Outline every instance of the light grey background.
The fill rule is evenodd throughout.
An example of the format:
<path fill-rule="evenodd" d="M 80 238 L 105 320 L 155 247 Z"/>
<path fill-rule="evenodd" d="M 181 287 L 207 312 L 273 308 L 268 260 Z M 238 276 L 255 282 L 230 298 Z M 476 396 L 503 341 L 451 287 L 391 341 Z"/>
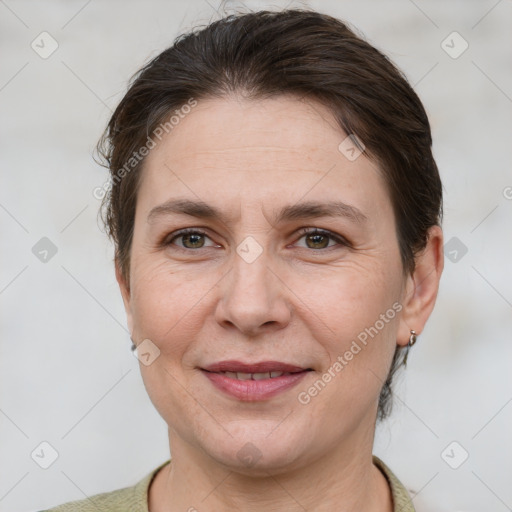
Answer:
<path fill-rule="evenodd" d="M 91 152 L 113 109 L 126 90 L 127 79 L 145 62 L 171 44 L 179 33 L 217 18 L 219 0 L 155 1 L 30 1 L 0 0 L 1 65 L 0 70 L 1 160 L 0 216 L 1 230 L 0 302 L 1 320 L 0 373 L 0 511 L 29 512 L 133 484 L 169 457 L 166 427 L 147 397 L 130 344 L 122 304 L 112 266 L 113 250 L 97 223 L 98 202 L 92 190 L 104 183 L 108 173 L 92 161 Z M 221 12 L 229 12 L 233 5 L 245 5 L 253 9 L 307 5 L 352 23 L 404 70 L 426 106 L 432 125 L 436 156 L 445 189 L 445 242 L 457 237 L 448 250 L 436 309 L 410 356 L 409 368 L 396 380 L 396 407 L 392 418 L 378 428 L 375 451 L 416 495 L 417 511 L 512 511 L 512 444 L 509 432 L 512 418 L 511 338 L 512 326 L 512 175 L 511 171 L 512 99 L 511 0 L 453 1 L 333 1 L 228 3 Z M 50 238 L 58 252 L 44 263 L 31 250 L 42 237 Z M 44 60 L 31 48 L 32 41 L 49 50 L 50 40 L 40 41 L 45 30 L 59 43 L 56 51 Z M 47 470 L 38 466 L 51 452 L 42 442 L 52 444 L 59 457 Z M 455 31 L 470 45 L 462 55 L 452 58 L 465 44 Z M 457 469 L 450 468 L 461 463 L 466 450 L 470 457 Z"/>

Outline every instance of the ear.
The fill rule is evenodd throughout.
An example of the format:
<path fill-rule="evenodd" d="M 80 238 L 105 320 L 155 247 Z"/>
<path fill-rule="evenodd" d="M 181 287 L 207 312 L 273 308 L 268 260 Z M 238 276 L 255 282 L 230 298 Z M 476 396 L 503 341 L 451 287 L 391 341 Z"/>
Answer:
<path fill-rule="evenodd" d="M 402 300 L 403 309 L 401 314 L 397 337 L 397 344 L 403 346 L 408 344 L 410 336 L 410 330 L 414 330 L 419 335 L 422 331 L 434 307 L 439 287 L 439 283 L 444 266 L 443 234 L 441 228 L 436 225 L 429 229 L 427 245 L 423 251 L 416 256 L 416 267 L 413 273 L 408 276 L 404 289 Z"/>
<path fill-rule="evenodd" d="M 116 279 L 119 285 L 122 297 L 127 318 L 127 323 L 130 334 L 131 338 L 133 334 L 133 319 L 131 309 L 131 300 L 130 287 L 123 276 L 120 264 L 118 259 L 116 257 L 115 264 L 115 269 Z"/>

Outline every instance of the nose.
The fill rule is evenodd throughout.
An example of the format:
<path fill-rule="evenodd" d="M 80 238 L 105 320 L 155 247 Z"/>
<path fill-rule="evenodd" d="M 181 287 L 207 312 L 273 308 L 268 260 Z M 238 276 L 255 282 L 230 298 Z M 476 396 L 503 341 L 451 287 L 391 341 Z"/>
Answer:
<path fill-rule="evenodd" d="M 234 327 L 247 336 L 254 337 L 273 330 L 281 330 L 289 324 L 291 316 L 291 307 L 288 299 L 290 291 L 285 282 L 284 276 L 280 274 L 278 265 L 273 262 L 267 250 L 263 250 L 257 259 L 251 262 L 247 261 L 236 252 L 233 256 L 233 260 L 231 269 L 222 281 L 221 297 L 217 305 L 215 315 L 217 322 L 225 327 Z"/>

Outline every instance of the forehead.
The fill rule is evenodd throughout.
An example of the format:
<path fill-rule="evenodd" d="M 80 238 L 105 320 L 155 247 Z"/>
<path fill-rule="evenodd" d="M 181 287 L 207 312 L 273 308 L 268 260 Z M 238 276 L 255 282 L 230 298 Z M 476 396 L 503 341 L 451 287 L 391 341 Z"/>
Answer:
<path fill-rule="evenodd" d="M 288 203 L 304 198 L 317 201 L 322 198 L 333 201 L 349 197 L 362 210 L 390 207 L 380 170 L 363 153 L 355 160 L 349 159 L 339 147 L 348 136 L 341 129 L 329 109 L 319 103 L 288 96 L 261 100 L 251 100 L 235 97 L 201 100 L 167 133 L 145 159 L 138 200 L 149 208 L 174 196 L 186 196 L 227 207 L 226 200 L 250 203 L 273 202 L 281 197 Z"/>
<path fill-rule="evenodd" d="M 201 161 L 204 156 L 210 159 L 222 153 L 222 159 L 231 163 L 237 158 L 243 157 L 245 162 L 261 158 L 263 153 L 268 158 L 278 159 L 295 153 L 300 157 L 309 159 L 322 154 L 326 156 L 329 150 L 336 149 L 345 136 L 339 128 L 331 112 L 324 106 L 316 102 L 291 96 L 282 96 L 270 99 L 250 100 L 235 96 L 202 100 L 187 114 L 182 116 L 177 125 L 167 134 L 147 160 L 157 159 L 161 156 L 172 156 L 174 161 Z"/>

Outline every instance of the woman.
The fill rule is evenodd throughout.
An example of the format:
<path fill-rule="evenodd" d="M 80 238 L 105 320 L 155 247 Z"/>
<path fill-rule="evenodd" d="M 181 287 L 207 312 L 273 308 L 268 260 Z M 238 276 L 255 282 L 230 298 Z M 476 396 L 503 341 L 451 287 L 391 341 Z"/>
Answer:
<path fill-rule="evenodd" d="M 371 455 L 376 421 L 390 413 L 392 379 L 433 310 L 443 266 L 442 186 L 432 153 L 429 121 L 419 99 L 395 65 L 340 21 L 314 11 L 286 10 L 231 16 L 180 38 L 140 71 L 114 113 L 99 146 L 110 170 L 112 184 L 104 203 L 106 227 L 115 244 L 115 268 L 145 386 L 152 401 L 168 425 L 171 458 L 136 485 L 57 507 L 53 511 L 174 511 L 332 510 L 376 512 L 415 510 L 406 489 L 383 461 Z"/>

